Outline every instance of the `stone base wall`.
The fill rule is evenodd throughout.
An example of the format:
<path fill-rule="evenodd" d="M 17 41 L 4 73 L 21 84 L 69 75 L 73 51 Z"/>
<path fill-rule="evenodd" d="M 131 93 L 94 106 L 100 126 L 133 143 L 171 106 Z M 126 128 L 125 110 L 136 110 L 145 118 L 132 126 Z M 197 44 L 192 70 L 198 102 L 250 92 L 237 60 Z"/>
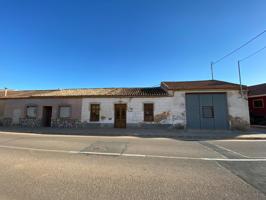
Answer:
<path fill-rule="evenodd" d="M 51 122 L 51 127 L 58 128 L 78 128 L 82 126 L 82 122 L 81 124 L 80 120 L 72 119 L 61 119 L 57 118 L 59 119 L 52 119 Z"/>
<path fill-rule="evenodd" d="M 57 118 L 59 119 L 52 119 L 51 123 L 51 127 L 58 128 L 92 128 L 109 127 L 113 127 L 113 124 L 109 123 L 99 123 L 81 122 L 80 120 L 74 119 L 61 119 Z"/>
<path fill-rule="evenodd" d="M 41 127 L 42 125 L 42 121 L 41 119 L 25 118 L 20 118 L 19 122 L 19 126 L 25 127 L 29 127 L 34 128 Z"/>
<path fill-rule="evenodd" d="M 114 125 L 113 123 L 100 123 L 83 122 L 79 121 L 81 120 L 73 119 L 52 119 L 51 126 L 51 127 L 58 128 L 96 128 L 107 127 L 111 128 L 115 126 Z M 182 123 L 181 125 L 179 124 L 174 125 L 170 124 L 149 123 L 127 123 L 126 127 L 130 127 L 147 128 L 169 128 L 184 129 L 184 125 Z"/>
<path fill-rule="evenodd" d="M 143 129 L 147 128 L 148 129 L 153 128 L 157 129 L 155 128 L 168 128 L 172 126 L 171 124 L 166 124 L 150 123 L 128 123 L 126 126 L 126 127 L 131 128 L 145 128 Z"/>
<path fill-rule="evenodd" d="M 98 122 L 100 123 L 95 122 L 93 123 L 85 121 L 86 122 L 81 122 L 80 120 L 76 119 L 62 119 L 58 118 L 56 119 L 52 119 L 51 122 L 51 127 L 56 128 L 97 128 L 106 127 L 110 128 L 114 127 L 114 123 L 104 123 Z M 184 125 L 182 124 L 163 124 L 157 123 L 153 122 L 155 123 L 127 123 L 126 127 L 131 128 L 129 127 L 136 128 L 169 128 L 184 129 Z M 17 123 L 16 125 L 23 127 L 37 128 L 42 127 L 42 119 L 25 118 L 21 118 L 20 117 L 18 125 Z M 16 124 L 12 124 L 12 119 L 10 118 L 4 118 L 3 120 L 2 118 L 1 122 L 3 126 L 11 126 Z"/>
<path fill-rule="evenodd" d="M 12 124 L 12 118 L 3 118 L 0 123 L 2 126 L 11 126 Z"/>

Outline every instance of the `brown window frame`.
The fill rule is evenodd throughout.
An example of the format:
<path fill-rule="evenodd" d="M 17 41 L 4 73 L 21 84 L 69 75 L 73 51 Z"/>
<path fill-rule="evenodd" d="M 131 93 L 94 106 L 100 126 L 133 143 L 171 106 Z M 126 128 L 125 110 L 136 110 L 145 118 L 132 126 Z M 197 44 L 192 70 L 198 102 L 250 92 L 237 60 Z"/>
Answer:
<path fill-rule="evenodd" d="M 254 99 L 253 102 L 253 108 L 257 109 L 264 108 L 264 100 L 262 99 Z M 262 102 L 262 106 L 260 107 L 255 106 L 255 101 L 261 101 Z"/>
<path fill-rule="evenodd" d="M 71 105 L 62 105 L 58 106 L 58 118 L 63 119 L 70 119 L 72 114 L 72 109 Z M 69 107 L 70 108 L 69 112 L 69 116 L 67 117 L 61 117 L 61 108 L 63 107 Z"/>
<path fill-rule="evenodd" d="M 100 121 L 100 104 L 94 103 L 92 104 L 90 104 L 90 121 L 92 122 L 96 122 Z M 97 108 L 92 108 L 95 106 Z"/>
<path fill-rule="evenodd" d="M 145 103 L 143 104 L 144 116 L 144 122 L 153 122 L 154 120 L 154 103 Z M 146 110 L 149 109 L 151 110 Z"/>

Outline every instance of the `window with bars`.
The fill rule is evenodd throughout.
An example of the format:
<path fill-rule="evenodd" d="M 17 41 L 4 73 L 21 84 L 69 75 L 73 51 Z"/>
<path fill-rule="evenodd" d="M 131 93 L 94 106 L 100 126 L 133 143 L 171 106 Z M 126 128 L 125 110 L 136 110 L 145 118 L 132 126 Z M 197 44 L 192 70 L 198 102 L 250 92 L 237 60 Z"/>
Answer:
<path fill-rule="evenodd" d="M 71 106 L 59 106 L 59 118 L 70 118 L 71 114 Z"/>
<path fill-rule="evenodd" d="M 26 117 L 29 118 L 36 118 L 37 116 L 37 106 L 27 106 L 26 109 Z"/>
<path fill-rule="evenodd" d="M 145 103 L 144 106 L 144 121 L 146 122 L 150 122 L 154 121 L 154 104 L 150 103 Z"/>
<path fill-rule="evenodd" d="M 214 110 L 213 106 L 202 106 L 202 117 L 205 118 L 214 118 Z"/>
<path fill-rule="evenodd" d="M 100 117 L 100 104 L 91 104 L 90 107 L 90 121 L 99 121 Z"/>
<path fill-rule="evenodd" d="M 263 108 L 264 107 L 263 102 L 263 100 L 261 99 L 255 99 L 257 100 L 253 100 L 253 104 L 254 108 Z"/>

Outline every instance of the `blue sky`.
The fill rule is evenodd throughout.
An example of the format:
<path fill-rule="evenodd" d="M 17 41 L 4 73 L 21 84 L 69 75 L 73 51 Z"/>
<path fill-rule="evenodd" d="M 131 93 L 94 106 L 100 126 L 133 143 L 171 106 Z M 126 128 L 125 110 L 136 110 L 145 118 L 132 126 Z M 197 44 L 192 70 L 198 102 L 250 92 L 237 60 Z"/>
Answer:
<path fill-rule="evenodd" d="M 109 87 L 146 87 L 158 85 L 162 81 L 176 81 L 210 79 L 210 62 L 216 60 L 266 29 L 266 0 L 193 0 L 84 0 L 31 0 L 0 0 L 0 68 L 1 72 L 0 87 L 6 87 L 16 89 L 82 88 Z M 264 35 L 237 53 L 219 63 L 215 67 L 215 79 L 238 82 L 237 69 L 237 60 L 244 57 L 262 47 L 266 45 L 266 33 Z M 266 49 L 259 54 L 242 63 L 242 69 L 243 83 L 248 85 L 266 82 Z"/>

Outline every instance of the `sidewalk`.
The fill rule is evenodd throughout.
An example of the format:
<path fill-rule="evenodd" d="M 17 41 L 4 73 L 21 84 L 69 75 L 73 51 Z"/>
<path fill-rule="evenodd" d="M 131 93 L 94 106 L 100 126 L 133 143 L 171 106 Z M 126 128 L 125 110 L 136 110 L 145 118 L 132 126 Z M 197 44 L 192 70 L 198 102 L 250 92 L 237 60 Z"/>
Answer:
<path fill-rule="evenodd" d="M 183 130 L 160 128 L 153 129 L 133 128 L 122 129 L 108 128 L 93 128 L 87 129 L 53 128 L 33 128 L 11 127 L 0 127 L 0 132 L 6 132 L 19 134 L 20 133 L 50 134 L 63 135 L 70 135 L 93 136 L 126 136 L 149 137 L 161 137 L 178 139 L 183 140 L 205 140 L 228 139 L 246 139 L 253 140 L 251 139 L 257 140 L 261 139 L 266 140 L 266 133 L 260 132 L 255 131 L 251 129 L 251 130 L 244 132 L 240 131 L 220 130 Z"/>

